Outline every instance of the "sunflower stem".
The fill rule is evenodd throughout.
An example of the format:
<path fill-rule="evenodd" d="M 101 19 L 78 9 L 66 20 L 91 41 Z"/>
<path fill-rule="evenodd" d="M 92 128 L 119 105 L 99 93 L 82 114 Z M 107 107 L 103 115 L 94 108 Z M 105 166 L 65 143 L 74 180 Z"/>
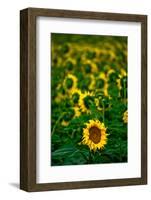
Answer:
<path fill-rule="evenodd" d="M 88 164 L 91 164 L 92 162 L 92 153 L 93 152 L 89 151 L 89 157 Z"/>
<path fill-rule="evenodd" d="M 51 135 L 53 135 L 58 124 L 63 117 L 65 113 L 64 111 L 62 114 L 62 115 L 59 116 L 52 130 Z"/>
<path fill-rule="evenodd" d="M 105 121 L 105 110 L 104 101 L 103 104 L 103 124 Z"/>
<path fill-rule="evenodd" d="M 126 105 L 126 82 L 124 80 L 124 102 Z"/>

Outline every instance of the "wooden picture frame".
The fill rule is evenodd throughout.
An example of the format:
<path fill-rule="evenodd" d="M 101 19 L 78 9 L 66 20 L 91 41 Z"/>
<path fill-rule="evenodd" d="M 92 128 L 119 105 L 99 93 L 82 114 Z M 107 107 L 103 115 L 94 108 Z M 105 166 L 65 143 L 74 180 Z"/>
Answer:
<path fill-rule="evenodd" d="M 20 189 L 31 192 L 36 191 L 59 190 L 69 189 L 92 188 L 115 186 L 136 185 L 147 184 L 147 15 L 124 14 L 112 13 L 94 12 L 82 11 L 60 10 L 48 9 L 32 8 L 28 8 L 20 11 L 20 17 Z M 36 84 L 37 80 L 36 75 L 36 20 L 38 16 L 51 17 L 55 17 L 77 19 L 102 20 L 106 21 L 137 22 L 141 22 L 141 177 L 120 179 L 100 180 L 79 181 L 73 182 L 44 183 L 36 183 Z"/>

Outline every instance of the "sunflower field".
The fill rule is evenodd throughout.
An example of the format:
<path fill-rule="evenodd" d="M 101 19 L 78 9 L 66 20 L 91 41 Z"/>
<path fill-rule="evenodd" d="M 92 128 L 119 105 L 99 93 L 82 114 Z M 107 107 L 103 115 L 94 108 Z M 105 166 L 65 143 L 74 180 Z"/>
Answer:
<path fill-rule="evenodd" d="M 109 163 L 116 163 L 127 162 L 127 125 L 128 121 L 127 100 L 127 78 L 128 74 L 127 69 L 127 37 L 119 36 L 108 36 L 86 35 L 68 34 L 52 33 L 51 36 L 51 120 L 51 166 L 72 165 L 94 164 Z"/>

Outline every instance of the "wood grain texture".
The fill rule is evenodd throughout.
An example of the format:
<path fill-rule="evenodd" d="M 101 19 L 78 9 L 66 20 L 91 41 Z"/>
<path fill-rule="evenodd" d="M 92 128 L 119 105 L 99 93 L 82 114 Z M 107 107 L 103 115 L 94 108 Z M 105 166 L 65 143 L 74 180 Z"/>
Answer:
<path fill-rule="evenodd" d="M 28 8 L 20 13 L 20 188 L 24 190 L 29 191 L 33 188 L 36 182 L 36 61 L 36 56 L 35 33 L 36 29 L 35 24 L 35 20 L 30 14 Z"/>
<path fill-rule="evenodd" d="M 142 15 L 109 13 L 80 11 L 55 10 L 49 9 L 32 8 L 28 8 L 20 11 L 20 189 L 27 191 L 40 191 L 53 190 L 70 189 L 91 188 L 102 187 L 115 186 L 134 185 L 147 184 L 147 15 Z M 112 180 L 98 180 L 58 183 L 51 183 L 37 184 L 36 181 L 36 19 L 38 16 L 53 17 L 71 18 L 97 20 L 126 21 L 129 22 L 141 22 L 141 178 L 116 179 Z"/>

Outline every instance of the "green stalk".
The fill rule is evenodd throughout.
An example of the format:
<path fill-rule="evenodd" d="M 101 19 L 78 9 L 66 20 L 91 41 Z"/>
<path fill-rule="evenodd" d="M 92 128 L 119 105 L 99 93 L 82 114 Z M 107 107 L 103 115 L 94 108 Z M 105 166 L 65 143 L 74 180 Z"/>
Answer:
<path fill-rule="evenodd" d="M 104 102 L 102 102 L 103 104 L 103 124 L 105 121 L 105 109 Z"/>
<path fill-rule="evenodd" d="M 64 111 L 62 114 L 62 115 L 59 116 L 52 130 L 51 135 L 53 135 L 53 133 L 54 133 L 57 126 L 60 121 L 63 117 L 65 113 Z"/>

